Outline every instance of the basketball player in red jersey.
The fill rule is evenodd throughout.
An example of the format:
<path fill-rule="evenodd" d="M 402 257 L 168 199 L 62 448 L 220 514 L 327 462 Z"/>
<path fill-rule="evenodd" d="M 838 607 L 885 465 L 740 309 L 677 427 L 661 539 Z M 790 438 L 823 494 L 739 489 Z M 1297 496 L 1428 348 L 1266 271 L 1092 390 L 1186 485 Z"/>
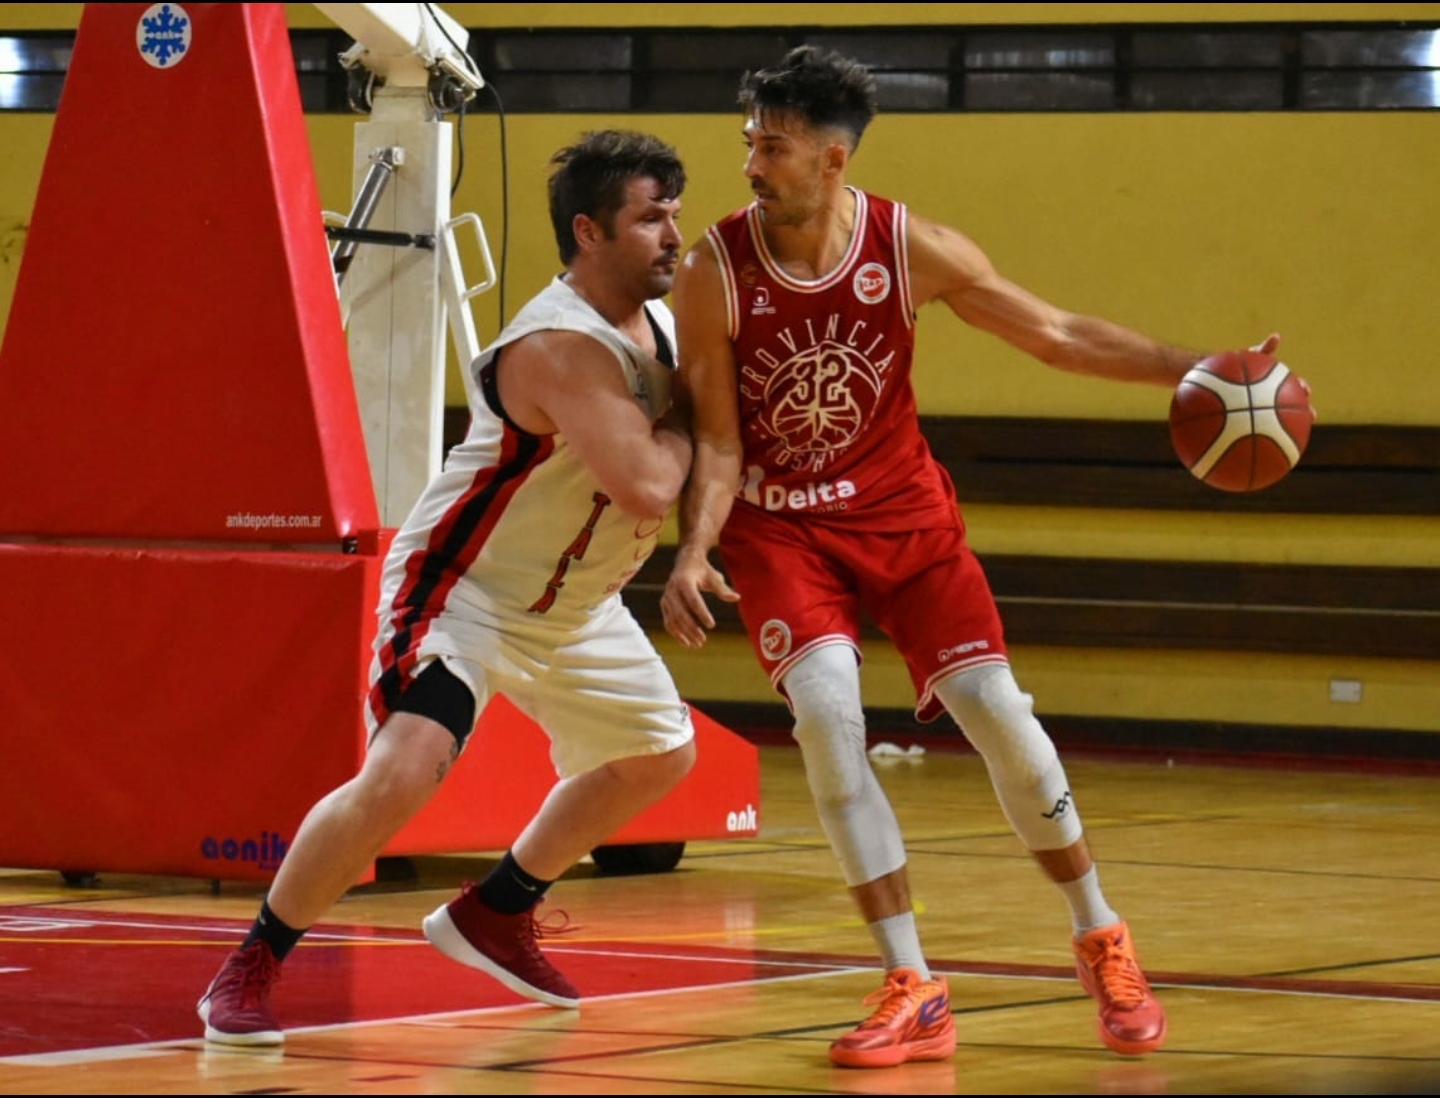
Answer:
<path fill-rule="evenodd" d="M 845 184 L 845 171 L 876 108 L 874 79 L 861 64 L 830 51 L 804 45 L 789 52 L 778 67 L 745 74 L 740 92 L 752 203 L 711 227 L 683 260 L 673 292 L 682 382 L 693 405 L 694 466 L 681 506 L 681 543 L 661 602 L 667 629 L 683 646 L 700 647 L 714 624 L 704 593 L 736 602 L 762 665 L 789 706 L 821 823 L 885 966 L 876 1012 L 830 1046 L 830 1060 L 845 1067 L 878 1067 L 950 1056 L 956 1043 L 946 979 L 928 970 L 911 906 L 903 834 L 868 761 L 858 673 L 861 614 L 867 614 L 892 639 L 911 673 L 923 722 L 948 712 L 982 756 L 1007 819 L 1070 906 L 1078 979 L 1098 1005 L 1100 1038 L 1116 1052 L 1136 1055 L 1160 1046 L 1167 1021 L 1136 958 L 1129 930 L 1102 890 L 1061 761 L 1012 674 L 995 602 L 966 536 L 952 483 L 921 435 L 911 375 L 919 307 L 940 300 L 963 320 L 1062 370 L 1172 388 L 1202 354 L 1162 344 L 1104 320 L 1065 312 L 1001 277 L 978 247 L 960 232 L 909 212 L 906 206 Z M 717 545 L 730 583 L 708 558 Z"/>

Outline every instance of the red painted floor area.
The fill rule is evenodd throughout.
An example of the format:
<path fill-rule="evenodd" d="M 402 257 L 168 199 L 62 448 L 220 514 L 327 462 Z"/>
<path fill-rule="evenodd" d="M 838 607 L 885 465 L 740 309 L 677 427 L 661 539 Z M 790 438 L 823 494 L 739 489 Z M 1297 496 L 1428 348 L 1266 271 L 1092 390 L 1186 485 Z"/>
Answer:
<path fill-rule="evenodd" d="M 115 916 L 78 917 L 72 909 L 21 907 L 0 914 L 0 1058 L 199 1038 L 203 1031 L 194 1006 L 230 949 L 239 942 L 246 928 L 232 922 Z M 420 935 L 325 924 L 314 929 L 287 961 L 272 1002 L 286 1029 L 500 1007 L 528 1002 L 492 980 L 437 953 Z M 680 952 L 630 944 L 589 943 L 573 945 L 545 943 L 546 952 L 587 997 L 760 980 L 833 967 L 797 959 L 766 962 L 752 953 L 689 947 Z"/>

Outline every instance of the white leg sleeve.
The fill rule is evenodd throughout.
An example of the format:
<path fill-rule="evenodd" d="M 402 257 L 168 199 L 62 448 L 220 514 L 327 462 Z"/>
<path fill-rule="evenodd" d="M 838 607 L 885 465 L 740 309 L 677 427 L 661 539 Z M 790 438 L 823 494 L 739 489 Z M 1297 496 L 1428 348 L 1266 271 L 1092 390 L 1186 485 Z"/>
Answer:
<path fill-rule="evenodd" d="M 786 674 L 783 685 L 795 719 L 793 734 L 803 754 L 807 779 L 822 825 L 849 888 L 872 881 L 903 867 L 906 859 L 903 841 L 896 816 L 875 775 L 867 755 L 864 717 L 860 699 L 859 672 L 855 654 L 848 646 L 838 644 L 821 647 L 804 657 Z"/>
<path fill-rule="evenodd" d="M 1033 851 L 1066 848 L 1081 838 L 1083 828 L 1060 759 L 1049 736 L 1032 713 L 1033 698 L 1021 691 L 1008 665 L 986 665 L 948 677 L 936 689 L 936 694 L 984 759 L 1003 812 L 1026 847 Z"/>

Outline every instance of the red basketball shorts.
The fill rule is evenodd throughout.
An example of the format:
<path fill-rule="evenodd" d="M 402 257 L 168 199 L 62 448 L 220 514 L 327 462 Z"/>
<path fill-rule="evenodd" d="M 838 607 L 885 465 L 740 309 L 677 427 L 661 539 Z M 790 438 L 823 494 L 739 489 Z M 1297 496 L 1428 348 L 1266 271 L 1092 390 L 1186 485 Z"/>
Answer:
<path fill-rule="evenodd" d="M 922 721 L 934 720 L 944 710 L 933 694 L 937 682 L 963 669 L 1007 660 L 1002 625 L 991 589 L 979 561 L 969 549 L 959 518 L 953 527 L 886 532 L 854 531 L 832 524 L 781 517 L 737 503 L 721 535 L 720 551 L 727 578 L 741 596 L 738 607 L 754 649 L 776 689 L 783 695 L 783 676 L 807 653 L 825 644 L 848 643 L 860 656 L 862 620 L 868 619 L 890 638 L 906 664 L 917 694 L 916 715 Z"/>

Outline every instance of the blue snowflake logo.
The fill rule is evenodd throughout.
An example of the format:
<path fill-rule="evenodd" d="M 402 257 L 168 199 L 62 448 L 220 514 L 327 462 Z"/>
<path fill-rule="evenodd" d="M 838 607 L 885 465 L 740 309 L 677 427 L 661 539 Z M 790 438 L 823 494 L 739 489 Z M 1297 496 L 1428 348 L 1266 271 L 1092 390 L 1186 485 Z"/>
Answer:
<path fill-rule="evenodd" d="M 143 59 L 155 68 L 167 68 L 183 59 L 190 47 L 192 22 L 181 7 L 167 3 L 152 6 L 143 14 L 137 27 L 137 45 Z"/>

